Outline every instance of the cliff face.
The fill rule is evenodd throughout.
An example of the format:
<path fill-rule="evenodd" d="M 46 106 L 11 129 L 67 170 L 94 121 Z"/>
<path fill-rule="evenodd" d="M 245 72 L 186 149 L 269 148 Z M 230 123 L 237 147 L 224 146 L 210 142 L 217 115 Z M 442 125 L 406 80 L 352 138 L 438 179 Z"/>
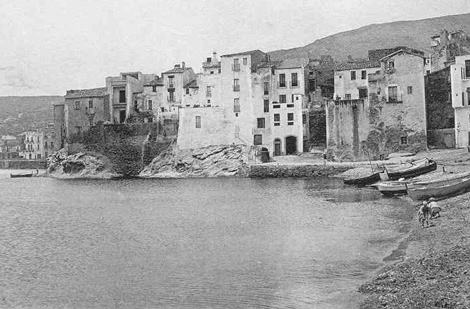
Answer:
<path fill-rule="evenodd" d="M 217 146 L 209 146 L 203 148 L 180 150 L 176 147 L 170 148 L 165 151 L 152 160 L 150 164 L 143 169 L 139 176 L 143 177 L 166 178 L 206 177 L 216 177 L 237 176 L 246 177 L 248 174 L 248 153 L 249 149 L 245 146 L 239 145 L 221 145 Z"/>
<path fill-rule="evenodd" d="M 98 156 L 82 153 L 77 153 L 69 156 L 65 150 L 61 149 L 49 157 L 47 161 L 47 174 L 50 176 L 60 178 L 110 178 L 120 176 L 112 170 L 109 160 L 103 156 Z"/>

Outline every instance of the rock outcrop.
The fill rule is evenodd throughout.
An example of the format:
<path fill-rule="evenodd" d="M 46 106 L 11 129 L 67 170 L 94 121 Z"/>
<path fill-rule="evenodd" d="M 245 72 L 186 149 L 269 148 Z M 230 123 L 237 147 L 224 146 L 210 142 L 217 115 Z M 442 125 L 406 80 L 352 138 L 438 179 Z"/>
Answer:
<path fill-rule="evenodd" d="M 81 152 L 69 156 L 63 148 L 50 156 L 47 160 L 47 174 L 50 176 L 60 178 L 111 178 L 120 176 L 111 169 L 109 161 L 106 157 L 98 155 L 93 155 Z"/>
<path fill-rule="evenodd" d="M 145 167 L 139 176 L 143 177 L 162 178 L 176 178 L 199 177 L 215 177 L 238 176 L 246 177 L 248 174 L 248 154 L 249 150 L 246 146 L 240 145 L 219 145 L 193 149 L 189 149 L 179 150 L 176 146 L 168 149 L 153 159 L 151 163 Z"/>

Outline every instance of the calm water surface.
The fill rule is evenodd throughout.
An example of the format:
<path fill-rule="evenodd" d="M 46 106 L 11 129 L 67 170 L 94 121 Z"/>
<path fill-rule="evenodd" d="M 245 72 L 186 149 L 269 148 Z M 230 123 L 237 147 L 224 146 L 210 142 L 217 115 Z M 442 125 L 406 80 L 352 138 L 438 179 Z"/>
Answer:
<path fill-rule="evenodd" d="M 413 208 L 400 199 L 384 199 L 377 191 L 342 186 L 341 179 L 316 179 L 310 180 L 288 179 L 189 179 L 167 180 L 60 180 L 38 177 L 34 178 L 10 179 L 7 171 L 0 172 L 0 308 L 15 308 L 354 308 L 359 298 L 357 286 L 383 265 L 383 258 L 391 252 L 410 227 Z"/>

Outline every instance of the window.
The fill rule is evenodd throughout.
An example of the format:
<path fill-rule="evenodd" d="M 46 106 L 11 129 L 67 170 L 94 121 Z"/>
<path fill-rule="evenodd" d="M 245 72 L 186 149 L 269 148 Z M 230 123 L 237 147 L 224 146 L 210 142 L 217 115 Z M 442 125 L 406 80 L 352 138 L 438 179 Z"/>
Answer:
<path fill-rule="evenodd" d="M 214 71 L 210 71 L 210 74 L 213 75 L 214 73 Z"/>
<path fill-rule="evenodd" d="M 241 111 L 240 108 L 239 98 L 235 98 L 234 101 L 234 111 L 235 113 L 239 113 Z"/>
<path fill-rule="evenodd" d="M 234 79 L 233 87 L 233 91 L 240 91 L 239 79 Z"/>
<path fill-rule="evenodd" d="M 82 127 L 80 126 L 76 126 L 76 132 L 77 134 L 81 134 L 82 132 Z"/>
<path fill-rule="evenodd" d="M 120 90 L 119 93 L 119 103 L 126 103 L 126 91 L 124 90 Z"/>
<path fill-rule="evenodd" d="M 169 102 L 175 102 L 175 98 L 174 93 L 172 90 L 170 93 L 169 91 Z"/>
<path fill-rule="evenodd" d="M 243 65 L 247 65 L 247 58 L 245 58 L 247 57 L 243 58 Z"/>
<path fill-rule="evenodd" d="M 206 97 L 211 97 L 211 86 L 207 86 L 206 89 Z"/>
<path fill-rule="evenodd" d="M 93 109 L 93 99 L 89 99 L 89 103 L 88 101 L 89 105 L 89 109 Z"/>
<path fill-rule="evenodd" d="M 74 105 L 75 110 L 77 110 L 81 109 L 80 101 L 75 101 L 75 107 Z"/>
<path fill-rule="evenodd" d="M 265 118 L 257 118 L 257 128 L 265 128 Z"/>
<path fill-rule="evenodd" d="M 298 74 L 296 73 L 292 73 L 291 76 L 291 86 L 294 87 L 298 87 Z"/>
<path fill-rule="evenodd" d="M 466 105 L 465 104 L 465 94 L 466 93 L 462 92 L 462 106 Z"/>
<path fill-rule="evenodd" d="M 470 60 L 465 60 L 465 78 L 468 79 L 470 78 Z"/>
<path fill-rule="evenodd" d="M 186 94 L 189 94 L 190 92 L 189 88 L 186 88 L 185 91 Z"/>
<path fill-rule="evenodd" d="M 293 125 L 294 123 L 294 113 L 288 113 L 287 116 L 288 125 Z"/>
<path fill-rule="evenodd" d="M 156 90 L 157 86 L 153 85 L 155 86 L 152 86 L 152 92 L 156 92 Z"/>
<path fill-rule="evenodd" d="M 153 101 L 152 100 L 148 100 L 147 103 L 148 110 L 152 110 L 153 108 Z"/>
<path fill-rule="evenodd" d="M 408 144 L 407 136 L 402 136 L 400 139 L 400 143 L 401 145 L 405 145 Z"/>
<path fill-rule="evenodd" d="M 195 116 L 195 127 L 197 128 L 201 128 L 201 116 Z"/>
<path fill-rule="evenodd" d="M 280 126 L 280 114 L 274 114 L 274 126 Z"/>
<path fill-rule="evenodd" d="M 315 91 L 316 89 L 316 81 L 315 79 L 311 79 L 310 81 L 309 79 L 309 91 Z"/>
<path fill-rule="evenodd" d="M 360 88 L 359 91 L 359 97 L 360 99 L 367 98 L 368 96 L 368 89 L 366 88 Z"/>
<path fill-rule="evenodd" d="M 389 61 L 388 63 L 388 67 L 389 69 L 393 69 L 394 67 L 394 61 Z"/>
<path fill-rule="evenodd" d="M 174 88 L 175 84 L 174 86 L 174 76 L 168 76 L 168 88 Z"/>
<path fill-rule="evenodd" d="M 268 95 L 269 93 L 269 82 L 264 82 L 264 95 Z"/>
<path fill-rule="evenodd" d="M 50 142 L 50 148 L 53 149 L 54 147 L 54 143 L 52 142 Z"/>
<path fill-rule="evenodd" d="M 286 87 L 286 83 L 285 74 L 279 74 L 279 87 Z"/>
<path fill-rule="evenodd" d="M 254 145 L 262 145 L 262 135 L 260 134 L 255 134 L 254 137 Z"/>
<path fill-rule="evenodd" d="M 351 94 L 345 94 L 345 100 L 351 100 Z"/>
<path fill-rule="evenodd" d="M 93 126 L 93 118 L 89 118 L 89 123 L 90 127 Z"/>
<path fill-rule="evenodd" d="M 355 80 L 356 78 L 356 71 L 352 71 L 350 72 L 351 74 L 351 80 Z"/>
<path fill-rule="evenodd" d="M 269 100 L 264 100 L 264 111 L 265 113 L 269 112 Z"/>
<path fill-rule="evenodd" d="M 286 103 L 286 95 L 279 95 L 279 103 Z"/>
<path fill-rule="evenodd" d="M 37 154 L 37 159 L 41 159 L 41 154 Z"/>
<path fill-rule="evenodd" d="M 306 114 L 302 114 L 302 121 L 303 125 L 307 124 L 307 115 Z"/>
<path fill-rule="evenodd" d="M 235 57 L 234 62 L 232 66 L 232 70 L 235 71 L 240 71 L 240 65 L 239 60 L 240 59 L 236 58 Z"/>
<path fill-rule="evenodd" d="M 366 79 L 367 75 L 367 74 L 366 70 L 362 70 L 361 73 L 361 79 L 364 79 L 362 80 Z"/>
<path fill-rule="evenodd" d="M 398 102 L 398 97 L 397 86 L 391 86 L 389 87 L 388 88 L 388 101 L 391 102 Z"/>
<path fill-rule="evenodd" d="M 412 94 L 412 86 L 408 86 L 407 89 L 407 94 Z"/>

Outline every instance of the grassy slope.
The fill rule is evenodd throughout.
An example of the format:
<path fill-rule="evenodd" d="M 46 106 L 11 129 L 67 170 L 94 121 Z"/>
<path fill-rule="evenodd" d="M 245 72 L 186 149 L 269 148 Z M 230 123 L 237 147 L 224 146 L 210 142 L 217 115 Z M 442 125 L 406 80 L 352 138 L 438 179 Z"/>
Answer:
<path fill-rule="evenodd" d="M 411 21 L 402 21 L 389 23 L 368 25 L 357 29 L 332 35 L 315 41 L 312 43 L 302 47 L 285 50 L 279 50 L 270 52 L 271 58 L 275 60 L 290 58 L 306 57 L 310 53 L 315 57 L 325 54 L 329 54 L 336 60 L 344 60 L 349 55 L 363 58 L 367 56 L 367 51 L 371 49 L 386 48 L 404 45 L 425 51 L 429 51 L 430 47 L 430 36 L 439 33 L 441 29 L 454 30 L 463 30 L 470 35 L 470 14 L 463 14 L 461 15 L 454 15 L 435 18 Z"/>

